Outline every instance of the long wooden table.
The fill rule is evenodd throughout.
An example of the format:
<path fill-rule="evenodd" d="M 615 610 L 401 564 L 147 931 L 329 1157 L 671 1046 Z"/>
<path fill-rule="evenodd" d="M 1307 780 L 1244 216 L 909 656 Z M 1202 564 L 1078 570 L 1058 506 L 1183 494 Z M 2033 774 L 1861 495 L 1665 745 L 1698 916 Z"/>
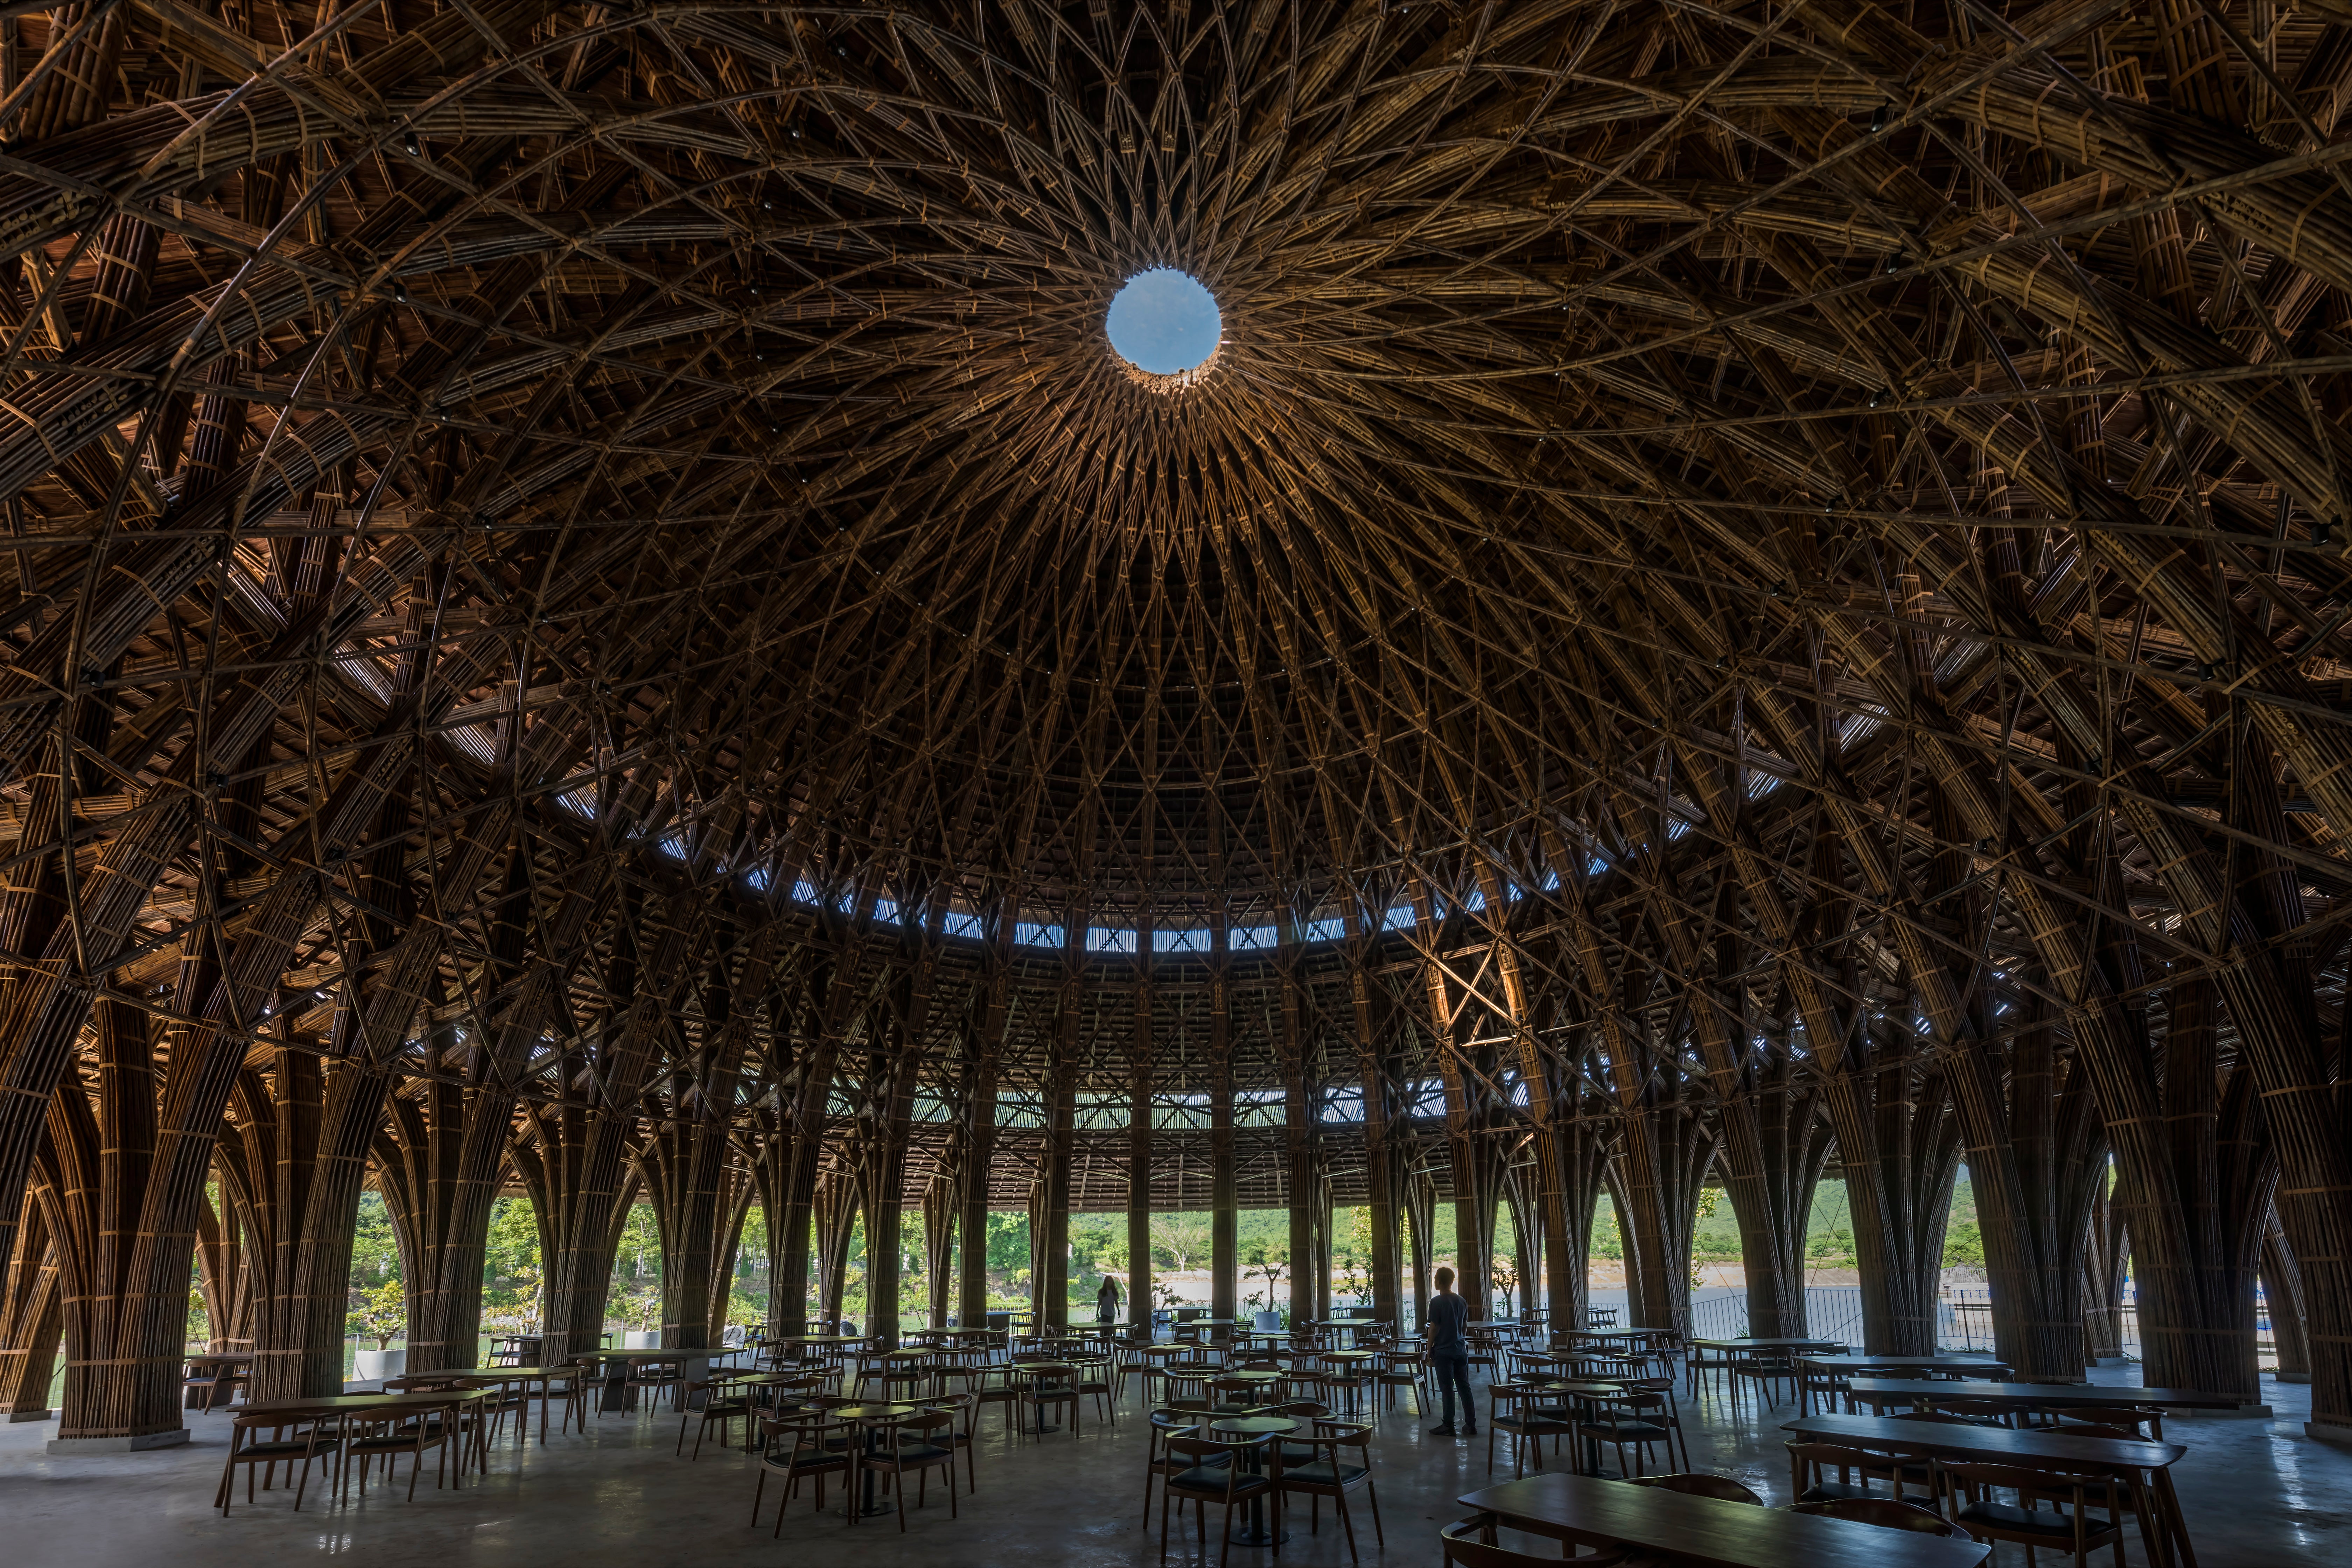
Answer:
<path fill-rule="evenodd" d="M 1874 1355 L 1856 1353 L 1799 1355 L 1800 1363 L 1830 1371 L 1853 1372 L 1878 1368 L 1910 1370 L 2001 1373 L 2009 1370 L 2008 1364 L 1984 1354 Z"/>
<path fill-rule="evenodd" d="M 2193 1409 L 2236 1409 L 2241 1402 L 2234 1396 L 2197 1390 L 2092 1384 L 2052 1384 L 1971 1381 L 1925 1381 L 1859 1378 L 1851 1381 L 1854 1392 L 1911 1396 L 1923 1401 L 1961 1398 L 2003 1403 L 2016 1408 L 2051 1408 L 2122 1409 L 2138 1406 Z"/>
<path fill-rule="evenodd" d="M 1801 1367 L 1834 1373 L 1849 1373 L 1859 1371 L 1886 1370 L 1927 1373 L 1930 1372 L 1979 1373 L 1993 1378 L 2008 1374 L 2011 1367 L 1984 1355 L 1938 1355 L 1877 1357 L 1865 1355 L 1838 1354 L 1797 1357 Z M 1800 1381 L 1800 1415 L 1812 1415 L 1811 1390 Z"/>
<path fill-rule="evenodd" d="M 604 1371 L 604 1390 L 599 1405 L 600 1414 L 634 1409 L 633 1391 L 626 1385 L 629 1373 L 639 1362 L 678 1362 L 683 1384 L 709 1381 L 710 1349 L 659 1349 L 582 1352 L 579 1361 L 599 1363 Z M 702 1394 L 686 1402 L 688 1408 L 696 1408 Z"/>
<path fill-rule="evenodd" d="M 2156 1514 L 2160 1528 L 2149 1535 L 2147 1519 L 2142 1519 L 2144 1542 L 2153 1562 L 2168 1563 L 2176 1542 L 2186 1568 L 2195 1568 L 2195 1556 L 2168 1471 L 2189 1452 L 2183 1445 L 2163 1442 L 2076 1436 L 2052 1430 L 2018 1429 L 1880 1417 L 1833 1415 L 1803 1417 L 1782 1425 L 1783 1431 L 1867 1448 L 1900 1448 L 1965 1460 L 2098 1474 L 2127 1473 L 2138 1479 L 2157 1500 Z M 1937 1383 L 1928 1387 L 1948 1389 L 1964 1385 Z"/>
<path fill-rule="evenodd" d="M 1714 1564 L 1726 1568 L 1976 1568 L 1990 1556 L 1990 1545 L 1802 1514 L 1552 1470 L 1459 1496 L 1461 1505 L 1490 1512 L 1521 1531 L 1592 1546 L 1626 1542 L 1679 1563 Z"/>
<path fill-rule="evenodd" d="M 1832 1349 L 1843 1345 L 1843 1342 L 1823 1337 L 1764 1337 L 1760 1338 L 1731 1339 L 1701 1338 L 1689 1341 L 1688 1344 L 1694 1348 L 1736 1351 L 1749 1350 L 1782 1350 Z"/>
<path fill-rule="evenodd" d="M 283 1416 L 288 1424 L 330 1416 L 450 1410 L 495 1399 L 495 1391 L 455 1387 L 389 1394 L 341 1394 L 250 1404 L 236 1412 L 241 1416 Z M 488 1469 L 487 1431 L 482 1422 L 474 1423 L 472 1455 L 461 1451 L 453 1477 L 453 1488 L 462 1484 L 462 1474 L 468 1460 L 478 1461 L 485 1474 Z"/>

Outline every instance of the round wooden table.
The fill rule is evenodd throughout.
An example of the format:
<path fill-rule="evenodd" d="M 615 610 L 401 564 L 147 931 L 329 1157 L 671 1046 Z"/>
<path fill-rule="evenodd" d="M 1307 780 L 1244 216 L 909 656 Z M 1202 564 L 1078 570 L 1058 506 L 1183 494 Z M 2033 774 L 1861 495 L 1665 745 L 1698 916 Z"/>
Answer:
<path fill-rule="evenodd" d="M 1066 1381 L 1075 1384 L 1076 1368 L 1070 1363 L 1055 1361 L 1024 1361 L 1012 1363 L 1012 1370 L 1015 1376 Z M 1040 1436 L 1063 1430 L 1059 1425 L 1048 1425 L 1044 1418 L 1044 1408 L 1041 1404 L 1038 1408 L 1038 1420 L 1034 1431 Z"/>
<path fill-rule="evenodd" d="M 1264 1415 L 1219 1418 L 1209 1423 L 1211 1432 L 1230 1436 L 1280 1436 L 1297 1432 L 1302 1423 L 1291 1417 Z M 1247 1514 L 1228 1537 L 1233 1543 L 1251 1546 L 1269 1545 L 1288 1538 L 1287 1531 L 1267 1525 L 1264 1507 L 1264 1491 L 1249 1499 Z M 1263 1473 L 1260 1448 L 1247 1450 L 1248 1470 L 1253 1474 Z"/>
<path fill-rule="evenodd" d="M 916 1413 L 920 1406 L 905 1404 L 869 1404 L 839 1407 L 828 1413 L 835 1418 L 856 1422 L 866 1428 L 865 1451 L 874 1453 L 879 1426 Z M 875 1470 L 865 1468 L 863 1502 L 853 1492 L 845 1501 L 841 1514 L 852 1519 L 877 1516 L 894 1511 L 896 1504 L 877 1499 Z"/>

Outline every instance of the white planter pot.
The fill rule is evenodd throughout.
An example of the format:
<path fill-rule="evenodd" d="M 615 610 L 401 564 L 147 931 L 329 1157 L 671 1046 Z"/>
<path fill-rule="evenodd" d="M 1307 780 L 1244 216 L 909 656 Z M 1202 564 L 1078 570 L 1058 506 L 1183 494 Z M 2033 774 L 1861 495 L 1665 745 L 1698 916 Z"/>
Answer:
<path fill-rule="evenodd" d="M 1254 1326 L 1257 1331 L 1280 1331 L 1282 1326 L 1280 1310 L 1260 1310 L 1255 1314 Z"/>
<path fill-rule="evenodd" d="M 401 1376 L 404 1371 L 405 1351 L 405 1347 L 390 1350 L 359 1349 L 356 1353 L 354 1376 L 358 1381 L 377 1382 L 386 1378 Z"/>
<path fill-rule="evenodd" d="M 661 1348 L 661 1331 L 657 1330 L 629 1331 L 625 1333 L 623 1346 L 624 1350 L 646 1350 Z"/>

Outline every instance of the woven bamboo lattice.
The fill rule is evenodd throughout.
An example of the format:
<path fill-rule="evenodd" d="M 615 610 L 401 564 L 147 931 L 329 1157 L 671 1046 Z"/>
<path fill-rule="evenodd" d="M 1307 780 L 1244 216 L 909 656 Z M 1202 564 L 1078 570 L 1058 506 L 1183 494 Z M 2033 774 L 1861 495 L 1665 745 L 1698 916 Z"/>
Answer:
<path fill-rule="evenodd" d="M 864 5 L 37 0 L 0 15 L 0 474 L 8 567 L 0 568 L 0 1258 L 18 1258 L 0 1322 L 67 1338 L 67 1435 L 130 1437 L 170 1427 L 191 1248 L 260 1344 L 257 1390 L 331 1384 L 353 1203 L 376 1181 L 402 1226 L 416 1359 L 469 1357 L 489 1197 L 517 1183 L 541 1205 L 551 1346 L 593 1332 L 625 1204 L 662 1207 L 673 1343 L 703 1342 L 749 1202 L 769 1225 L 782 1319 L 837 1283 L 849 1213 L 873 1213 L 877 1292 L 916 1243 L 1029 1207 L 1048 1318 L 1072 1208 L 1215 1207 L 1220 1305 L 1232 1310 L 1234 1206 L 1287 1204 L 1294 1259 L 1330 1247 L 1330 1204 L 1370 1204 L 1380 1300 L 1424 1270 L 1433 1202 L 1483 1236 L 1504 1203 L 1554 1304 L 1580 1303 L 1589 1216 L 1605 1190 L 1625 1213 L 1638 1320 L 1686 1315 L 1691 1200 L 1719 1180 L 1739 1211 L 1757 1331 L 1801 1322 L 1803 1215 L 1826 1160 L 1853 1193 L 1873 1347 L 1930 1342 L 1937 1236 L 1958 1161 L 1978 1193 L 2003 1354 L 2037 1377 L 2080 1367 L 2088 1219 L 2128 1234 L 2152 1383 L 2246 1387 L 2245 1279 L 2298 1270 L 2319 1419 L 2352 1423 L 2352 1160 L 2342 1130 L 2352 514 L 2352 14 L 2340 0 L 1329 3 Z M 1152 266 L 1191 270 L 1223 314 L 1215 359 L 1181 384 L 1136 375 L 1104 338 L 1111 293 Z M 938 1308 L 982 1304 L 974 1251 Z"/>

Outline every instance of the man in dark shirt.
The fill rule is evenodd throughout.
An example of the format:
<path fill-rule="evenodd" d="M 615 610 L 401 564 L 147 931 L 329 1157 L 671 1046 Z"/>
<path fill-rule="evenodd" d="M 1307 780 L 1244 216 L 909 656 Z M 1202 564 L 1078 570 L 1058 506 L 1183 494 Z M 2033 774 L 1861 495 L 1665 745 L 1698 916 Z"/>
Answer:
<path fill-rule="evenodd" d="M 1437 1293 L 1431 1300 L 1423 1316 L 1430 1362 L 1443 1396 L 1442 1422 L 1431 1435 L 1454 1436 L 1454 1400 L 1458 1385 L 1465 1416 L 1463 1436 L 1475 1436 L 1478 1429 L 1469 1372 L 1466 1302 L 1452 1289 L 1455 1275 L 1451 1268 L 1438 1268 L 1434 1277 Z"/>

